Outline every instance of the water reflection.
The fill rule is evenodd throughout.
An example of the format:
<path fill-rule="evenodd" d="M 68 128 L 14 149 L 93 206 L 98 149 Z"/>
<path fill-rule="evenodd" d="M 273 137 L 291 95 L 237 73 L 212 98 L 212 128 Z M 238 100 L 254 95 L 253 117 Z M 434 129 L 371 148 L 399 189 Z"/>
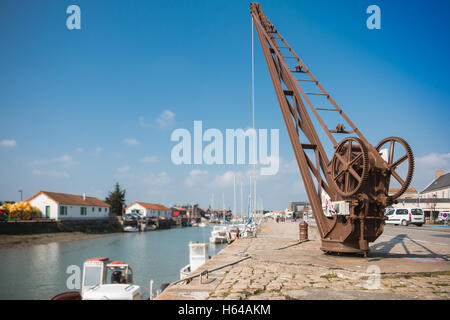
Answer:
<path fill-rule="evenodd" d="M 169 282 L 179 279 L 179 269 L 187 264 L 189 259 L 188 245 L 190 241 L 195 242 L 208 242 L 211 226 L 203 228 L 192 227 L 194 228 L 173 229 L 141 233 L 127 233 L 101 238 L 32 246 L 27 248 L 4 249 L 0 250 L 0 299 L 48 299 L 61 292 L 68 291 L 66 287 L 66 281 L 69 275 L 65 273 L 69 265 L 77 265 L 81 268 L 84 261 L 89 258 L 106 256 L 112 259 L 124 261 L 130 264 L 134 272 L 134 283 L 148 287 L 150 280 L 154 279 L 154 288 L 158 288 L 164 282 Z M 209 254 L 213 256 L 226 246 L 224 245 L 210 245 Z"/>

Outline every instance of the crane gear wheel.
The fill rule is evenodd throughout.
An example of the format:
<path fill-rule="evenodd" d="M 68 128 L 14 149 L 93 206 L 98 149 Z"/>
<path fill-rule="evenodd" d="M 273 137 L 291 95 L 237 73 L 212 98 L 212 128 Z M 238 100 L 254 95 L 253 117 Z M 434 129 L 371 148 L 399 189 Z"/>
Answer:
<path fill-rule="evenodd" d="M 388 154 L 388 158 L 387 165 L 389 174 L 395 178 L 400 185 L 399 191 L 389 197 L 395 199 L 402 195 L 408 188 L 412 179 L 414 170 L 414 157 L 411 148 L 407 142 L 403 139 L 398 137 L 388 137 L 379 142 L 376 148 L 379 153 L 385 144 L 390 143 Z M 408 169 L 406 178 L 404 180 L 396 171 L 397 167 L 408 159 Z M 396 143 L 401 145 L 405 149 L 405 154 L 395 161 L 394 162 L 394 157 L 395 145 Z M 388 190 L 390 189 L 391 181 L 389 176 L 389 186 Z"/>
<path fill-rule="evenodd" d="M 367 180 L 369 171 L 369 158 L 367 149 L 361 139 L 354 137 L 347 137 L 341 141 L 337 147 L 331 162 L 331 171 L 332 179 L 336 186 L 339 194 L 345 197 L 349 197 L 359 192 Z"/>

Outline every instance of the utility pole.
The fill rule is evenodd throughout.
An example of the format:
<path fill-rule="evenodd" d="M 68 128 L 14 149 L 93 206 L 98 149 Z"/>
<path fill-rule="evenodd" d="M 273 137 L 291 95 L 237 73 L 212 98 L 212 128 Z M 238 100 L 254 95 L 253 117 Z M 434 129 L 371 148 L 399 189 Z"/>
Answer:
<path fill-rule="evenodd" d="M 20 200 L 22 203 L 23 199 L 23 191 L 22 190 L 18 190 L 18 191 L 20 194 Z"/>

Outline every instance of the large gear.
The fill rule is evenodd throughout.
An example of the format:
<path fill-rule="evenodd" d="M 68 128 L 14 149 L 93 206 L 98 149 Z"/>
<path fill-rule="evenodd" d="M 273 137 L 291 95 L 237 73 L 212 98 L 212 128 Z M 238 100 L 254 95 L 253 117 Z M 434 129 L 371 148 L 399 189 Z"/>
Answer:
<path fill-rule="evenodd" d="M 398 191 L 394 194 L 390 196 L 393 199 L 400 197 L 408 188 L 412 179 L 414 170 L 414 157 L 411 148 L 407 142 L 403 139 L 398 137 L 388 137 L 379 142 L 376 148 L 380 153 L 382 146 L 390 142 L 391 146 L 389 150 L 387 165 L 389 174 L 395 178 L 399 182 L 401 186 Z M 395 170 L 403 161 L 408 160 L 408 170 L 406 178 L 403 180 L 398 174 Z M 406 154 L 394 162 L 393 155 L 396 142 L 402 145 L 406 152 Z"/>
<path fill-rule="evenodd" d="M 331 168 L 332 178 L 337 187 L 337 191 L 344 197 L 349 197 L 356 194 L 362 188 L 368 177 L 369 169 L 369 161 L 367 149 L 361 139 L 354 137 L 349 137 L 342 140 L 337 147 L 331 163 Z"/>

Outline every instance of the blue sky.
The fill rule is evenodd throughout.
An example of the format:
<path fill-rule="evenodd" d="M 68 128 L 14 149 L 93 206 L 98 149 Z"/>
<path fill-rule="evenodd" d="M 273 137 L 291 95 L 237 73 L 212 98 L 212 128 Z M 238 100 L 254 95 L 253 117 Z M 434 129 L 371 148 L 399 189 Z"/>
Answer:
<path fill-rule="evenodd" d="M 103 198 L 117 180 L 127 191 L 127 201 L 159 202 L 168 205 L 194 202 L 208 207 L 213 194 L 221 207 L 223 192 L 227 208 L 233 206 L 232 177 L 235 172 L 238 186 L 243 182 L 245 198 L 248 192 L 247 166 L 205 165 L 174 165 L 170 160 L 170 152 L 175 143 L 170 141 L 171 132 L 177 128 L 193 129 L 193 120 L 203 120 L 203 128 L 246 128 L 251 126 L 251 23 L 248 1 L 24 1 L 2 0 L 0 4 L 0 104 L 2 122 L 0 129 L 0 200 L 18 200 L 20 188 L 26 198 L 39 190 L 91 195 Z M 446 1 L 260 1 L 264 12 L 336 101 L 374 146 L 386 136 L 400 136 L 407 140 L 413 148 L 417 164 L 413 186 L 421 190 L 433 178 L 435 169 L 450 170 L 449 127 L 449 16 L 450 3 Z M 290 200 L 305 200 L 305 194 L 260 45 L 255 38 L 255 115 L 257 128 L 280 128 L 280 147 L 281 167 L 278 175 L 260 180 L 257 191 L 268 209 L 284 209 Z M 369 30 L 366 26 L 366 7 L 375 3 L 381 8 L 381 30 Z M 66 8 L 75 3 L 81 8 L 81 30 L 68 30 Z"/>

